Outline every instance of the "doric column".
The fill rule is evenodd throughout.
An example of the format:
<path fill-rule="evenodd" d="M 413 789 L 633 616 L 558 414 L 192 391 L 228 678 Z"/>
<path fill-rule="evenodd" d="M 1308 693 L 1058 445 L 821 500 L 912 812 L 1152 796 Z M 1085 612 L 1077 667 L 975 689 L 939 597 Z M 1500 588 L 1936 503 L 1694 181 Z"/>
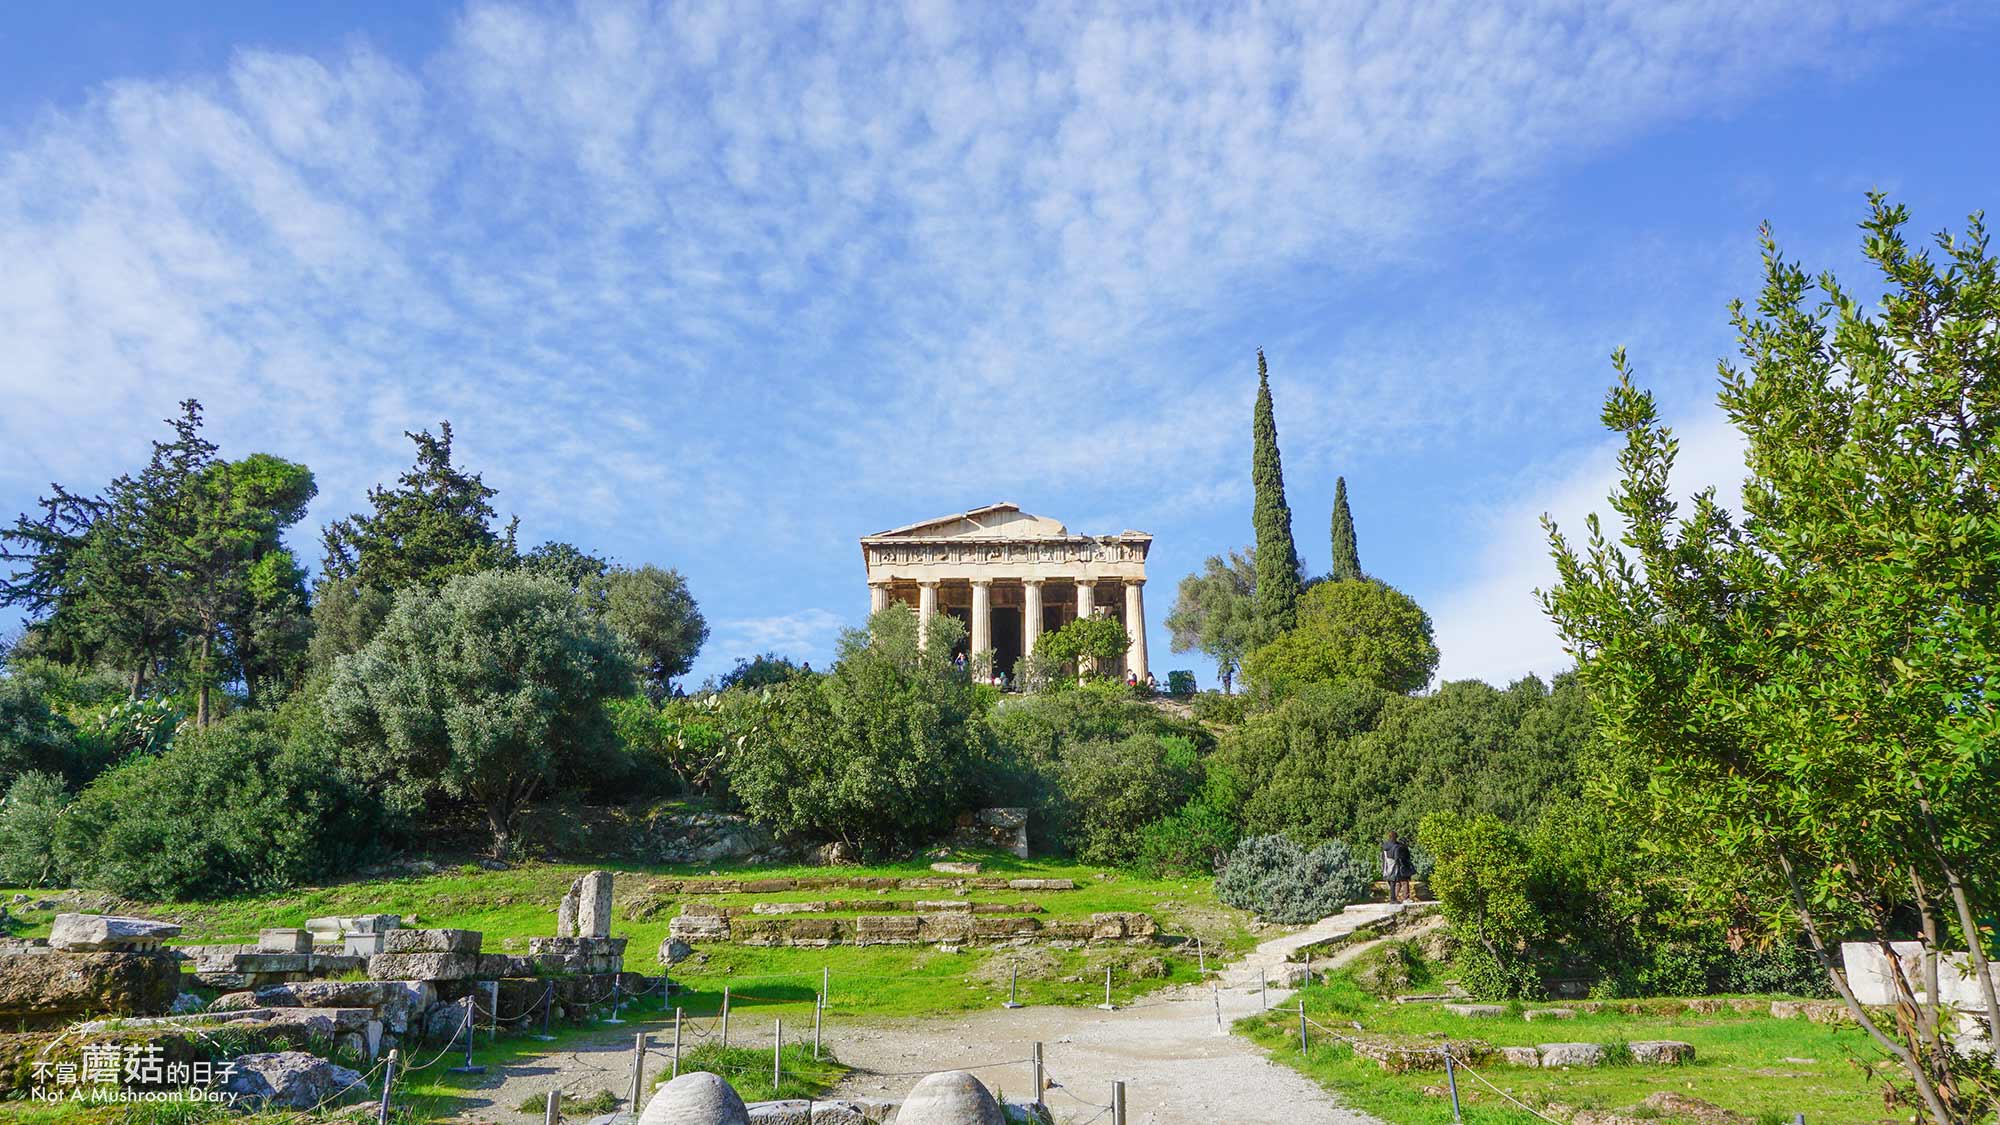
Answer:
<path fill-rule="evenodd" d="M 919 604 L 918 608 L 919 624 L 918 636 L 920 648 L 927 644 L 928 628 L 928 621 L 937 611 L 937 599 L 939 582 L 935 580 L 920 581 Z"/>
<path fill-rule="evenodd" d="M 869 585 L 870 597 L 870 615 L 880 612 L 887 607 L 889 601 L 890 583 L 886 581 L 871 581 Z"/>
<path fill-rule="evenodd" d="M 1094 601 L 1095 579 L 1075 579 L 1076 607 L 1076 617 L 1084 618 L 1094 615 Z"/>
<path fill-rule="evenodd" d="M 1024 605 L 1022 623 L 1022 654 L 1031 655 L 1042 631 L 1043 607 L 1043 578 L 1024 579 Z"/>
<path fill-rule="evenodd" d="M 973 579 L 972 584 L 970 639 L 969 644 L 970 652 L 975 659 L 982 653 L 990 653 L 993 649 L 991 627 L 991 579 Z"/>
<path fill-rule="evenodd" d="M 1124 584 L 1125 606 L 1125 624 L 1128 636 L 1127 667 L 1140 683 L 1144 685 L 1149 673 L 1143 599 L 1144 579 L 1127 579 Z"/>

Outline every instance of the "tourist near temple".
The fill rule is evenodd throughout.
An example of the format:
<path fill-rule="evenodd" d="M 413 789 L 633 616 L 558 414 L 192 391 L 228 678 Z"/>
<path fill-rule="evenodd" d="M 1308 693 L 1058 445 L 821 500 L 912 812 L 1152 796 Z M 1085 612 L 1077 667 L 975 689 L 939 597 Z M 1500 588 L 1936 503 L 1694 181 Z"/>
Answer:
<path fill-rule="evenodd" d="M 993 652 L 993 668 L 1010 671 L 1044 631 L 1056 629 L 1081 615 L 1109 616 L 1123 623 L 1129 641 L 1119 676 L 1129 673 L 1143 683 L 1148 675 L 1144 604 L 1145 562 L 1153 536 L 1137 530 L 1098 536 L 1071 533 L 1061 522 L 1021 511 L 1014 503 L 998 503 L 861 537 L 872 613 L 898 600 L 917 609 L 920 623 L 936 612 L 948 613 L 966 623 L 969 653 Z"/>

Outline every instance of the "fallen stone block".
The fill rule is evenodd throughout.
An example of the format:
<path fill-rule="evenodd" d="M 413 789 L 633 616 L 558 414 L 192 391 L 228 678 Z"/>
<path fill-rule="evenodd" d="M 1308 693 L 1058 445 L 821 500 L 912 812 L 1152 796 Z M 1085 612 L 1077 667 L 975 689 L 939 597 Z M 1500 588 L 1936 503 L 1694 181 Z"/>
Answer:
<path fill-rule="evenodd" d="M 318 1008 L 367 1008 L 377 1013 L 392 1033 L 403 1034 L 420 1014 L 436 1002 L 435 990 L 428 982 L 414 980 L 370 980 L 366 981 L 305 981 L 270 986 L 253 993 L 239 993 L 217 998 L 216 1007 L 227 1000 L 243 1006 Z"/>
<path fill-rule="evenodd" d="M 476 976 L 484 978 L 525 977 L 536 975 L 533 958 L 518 955 L 482 953 L 478 955 Z"/>
<path fill-rule="evenodd" d="M 1523 1018 L 1528 1021 L 1571 1020 L 1577 1016 L 1575 1009 L 1556 1007 L 1552 1008 L 1528 1009 L 1523 1012 Z"/>
<path fill-rule="evenodd" d="M 961 944 L 971 940 L 973 932 L 973 918 L 968 914 L 921 914 L 917 916 L 918 922 L 918 937 L 921 942 L 936 944 L 940 943 Z"/>
<path fill-rule="evenodd" d="M 934 862 L 930 865 L 931 870 L 946 874 L 969 876 L 979 875 L 983 869 L 980 863 L 972 862 L 940 861 Z"/>
<path fill-rule="evenodd" d="M 480 950 L 482 935 L 477 931 L 457 929 L 396 929 L 385 933 L 383 948 L 386 954 L 447 953 L 476 953 Z"/>
<path fill-rule="evenodd" d="M 1037 890 L 1062 891 L 1075 889 L 1075 882 L 1068 878 L 1019 878 L 1007 880 L 1007 888 L 1015 890 Z"/>
<path fill-rule="evenodd" d="M 236 1104 L 246 1108 L 305 1110 L 367 1092 L 367 1087 L 358 1073 L 305 1052 L 287 1051 L 245 1055 L 236 1059 L 234 1068 L 223 1088 L 224 1092 L 238 1096 Z"/>
<path fill-rule="evenodd" d="M 664 965 L 674 965 L 692 956 L 695 951 L 688 943 L 678 938 L 670 936 L 661 941 L 657 951 L 657 958 Z"/>
<path fill-rule="evenodd" d="M 478 976 L 478 955 L 470 953 L 423 952 L 419 953 L 382 953 L 369 959 L 369 973 L 371 977 L 386 980 L 425 981 L 469 979 Z"/>
<path fill-rule="evenodd" d="M 971 923 L 971 937 L 977 941 L 996 941 L 1031 938 L 1037 935 L 1041 928 L 1039 922 L 1031 917 L 1015 915 L 974 916 Z"/>
<path fill-rule="evenodd" d="M 669 921 L 669 936 L 691 943 L 707 941 L 727 941 L 730 935 L 729 920 L 720 913 L 694 913 L 685 911 Z"/>
<path fill-rule="evenodd" d="M 1571 1067 L 1595 1067 L 1604 1065 L 1608 1059 L 1608 1052 L 1603 1045 L 1595 1043 L 1552 1043 L 1538 1045 L 1542 1068 Z"/>
<path fill-rule="evenodd" d="M 1686 1042 L 1666 1040 L 1641 1040 L 1628 1043 L 1634 1062 L 1659 1065 L 1679 1065 L 1692 1062 L 1695 1056 L 1695 1048 Z"/>
<path fill-rule="evenodd" d="M 269 953 L 312 953 L 314 944 L 314 935 L 310 930 L 301 928 L 274 928 L 260 930 L 257 951 Z"/>
<path fill-rule="evenodd" d="M 78 1015 L 108 1013 L 118 1015 L 150 1016 L 166 1013 L 181 992 L 179 960 L 161 953 L 131 952 L 102 952 L 80 953 L 53 952 L 41 955 L 0 958 L 0 1021 L 11 1027 L 38 1027 L 67 1022 Z"/>
<path fill-rule="evenodd" d="M 141 952 L 156 949 L 161 941 L 180 935 L 181 927 L 175 924 L 138 918 L 72 913 L 60 913 L 54 919 L 48 941 L 51 948 L 63 952 Z"/>
<path fill-rule="evenodd" d="M 1535 1047 L 1504 1046 L 1496 1049 L 1499 1056 L 1507 1065 L 1522 1067 L 1539 1067 L 1541 1063 L 1540 1053 Z"/>

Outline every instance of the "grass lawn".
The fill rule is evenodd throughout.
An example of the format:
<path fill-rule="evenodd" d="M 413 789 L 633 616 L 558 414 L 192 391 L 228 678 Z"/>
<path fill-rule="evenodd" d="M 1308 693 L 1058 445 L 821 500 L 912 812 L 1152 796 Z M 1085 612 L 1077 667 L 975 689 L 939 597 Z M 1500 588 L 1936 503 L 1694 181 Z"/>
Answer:
<path fill-rule="evenodd" d="M 1494 1046 L 1522 1046 L 1553 1042 L 1623 1043 L 1653 1039 L 1681 1040 L 1696 1047 L 1695 1062 L 1677 1067 L 1634 1064 L 1547 1070 L 1491 1064 L 1479 1067 L 1478 1074 L 1530 1106 L 1617 1111 L 1664 1090 L 1695 1097 L 1761 1122 L 1787 1124 L 1800 1112 L 1811 1125 L 1907 1120 L 1884 1112 L 1881 1078 L 1870 1079 L 1869 1068 L 1884 1071 L 1884 1057 L 1858 1030 L 1728 1011 L 1697 1016 L 1668 1001 L 1647 1014 L 1581 1013 L 1572 1020 L 1528 1022 L 1517 1015 L 1496 1019 L 1461 1018 L 1432 1003 L 1394 1004 L 1365 992 L 1349 969 L 1303 992 L 1309 1018 L 1346 1033 L 1416 1046 L 1436 1045 L 1442 1038 L 1483 1041 Z M 1296 1009 L 1246 1018 L 1237 1027 L 1271 1050 L 1273 1058 L 1312 1077 L 1354 1105 L 1400 1125 L 1449 1125 L 1452 1116 L 1442 1071 L 1389 1072 L 1320 1032 L 1306 1057 L 1299 1056 Z M 1518 1125 L 1528 1116 L 1461 1071 L 1458 1082 L 1466 1123 Z"/>

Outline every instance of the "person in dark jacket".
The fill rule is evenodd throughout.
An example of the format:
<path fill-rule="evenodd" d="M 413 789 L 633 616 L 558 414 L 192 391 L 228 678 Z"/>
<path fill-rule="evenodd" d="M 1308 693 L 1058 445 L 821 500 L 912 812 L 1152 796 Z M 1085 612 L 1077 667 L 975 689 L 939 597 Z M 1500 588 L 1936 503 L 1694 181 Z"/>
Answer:
<path fill-rule="evenodd" d="M 1381 849 L 1383 879 L 1388 885 L 1390 903 L 1413 900 L 1411 884 L 1414 874 L 1414 866 L 1412 854 L 1408 846 L 1399 840 L 1395 831 L 1389 831 L 1386 836 Z"/>

